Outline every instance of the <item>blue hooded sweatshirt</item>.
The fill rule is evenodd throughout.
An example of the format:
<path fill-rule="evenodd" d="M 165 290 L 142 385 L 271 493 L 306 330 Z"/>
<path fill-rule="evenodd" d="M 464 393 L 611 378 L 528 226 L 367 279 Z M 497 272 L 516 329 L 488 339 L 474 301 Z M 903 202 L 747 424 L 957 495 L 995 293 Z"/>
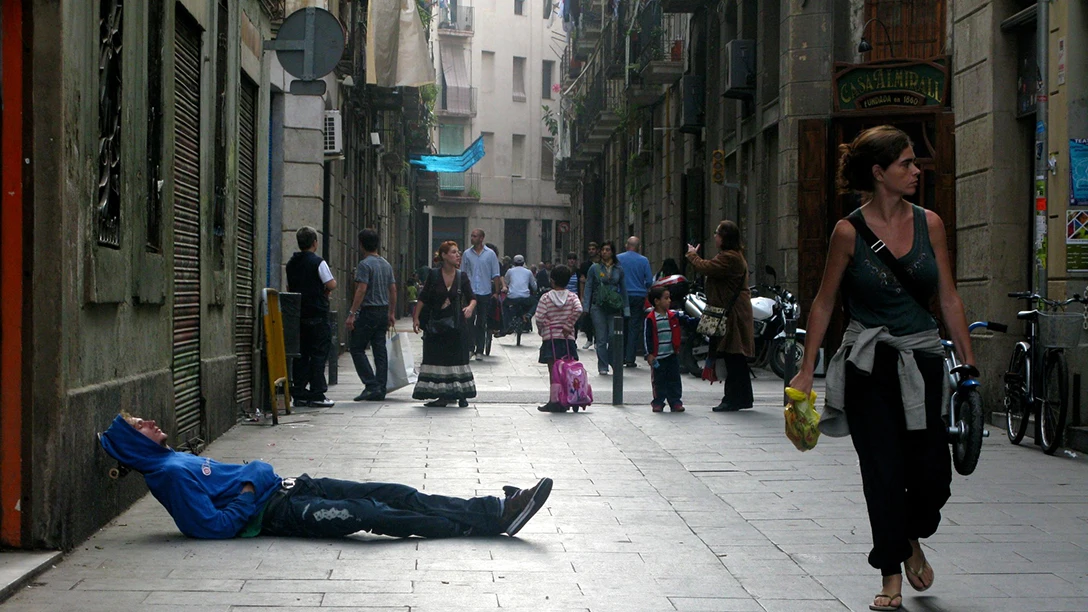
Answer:
<path fill-rule="evenodd" d="M 270 464 L 254 461 L 244 465 L 221 463 L 214 460 L 176 451 L 156 444 L 118 415 L 110 426 L 100 437 L 100 442 L 107 453 L 124 465 L 143 474 L 149 490 L 166 509 L 182 533 L 193 538 L 222 539 L 235 537 L 252 518 L 257 515 L 282 483 Z M 242 487 L 247 482 L 253 485 L 255 493 L 241 493 Z"/>

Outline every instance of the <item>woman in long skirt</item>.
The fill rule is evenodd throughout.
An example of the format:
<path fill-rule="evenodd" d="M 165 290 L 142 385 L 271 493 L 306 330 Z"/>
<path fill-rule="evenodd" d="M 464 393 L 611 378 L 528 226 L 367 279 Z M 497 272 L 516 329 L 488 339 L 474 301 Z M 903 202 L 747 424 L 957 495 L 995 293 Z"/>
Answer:
<path fill-rule="evenodd" d="M 472 372 L 469 366 L 469 355 L 466 342 L 467 322 L 472 317 L 476 302 L 468 276 L 460 271 L 461 253 L 456 242 L 447 240 L 439 248 L 440 267 L 429 272 L 413 313 L 413 332 L 424 331 L 422 364 L 413 394 L 413 399 L 432 399 L 424 405 L 430 407 L 445 407 L 452 401 L 457 401 L 460 407 L 468 407 L 467 399 L 476 397 L 476 389 Z"/>

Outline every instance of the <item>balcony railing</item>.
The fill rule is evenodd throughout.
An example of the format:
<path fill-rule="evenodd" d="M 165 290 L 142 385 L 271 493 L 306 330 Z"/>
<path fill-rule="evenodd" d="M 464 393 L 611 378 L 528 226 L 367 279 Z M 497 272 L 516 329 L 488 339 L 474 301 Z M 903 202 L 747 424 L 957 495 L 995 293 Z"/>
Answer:
<path fill-rule="evenodd" d="M 687 32 L 690 15 L 684 14 L 662 14 L 660 4 L 652 3 L 640 14 L 638 31 L 632 37 L 632 52 L 637 47 L 639 70 L 642 71 L 653 62 L 675 63 L 682 68 L 686 43 Z"/>
<path fill-rule="evenodd" d="M 285 18 L 286 0 L 260 0 L 261 5 L 269 14 L 273 21 L 281 20 Z"/>
<path fill-rule="evenodd" d="M 479 190 L 479 173 L 475 172 L 463 172 L 461 173 L 438 173 L 439 190 L 442 192 L 442 197 L 458 197 L 479 199 L 480 195 Z"/>
<path fill-rule="evenodd" d="M 601 59 L 606 75 L 611 78 L 623 78 L 625 73 L 627 60 L 626 53 L 626 35 L 625 4 L 620 4 L 617 18 L 609 20 L 602 31 L 601 44 Z"/>
<path fill-rule="evenodd" d="M 464 36 L 472 36 L 474 29 L 474 7 L 455 5 L 451 4 L 444 8 L 439 8 L 439 22 L 438 29 L 440 34 L 444 34 Z"/>
<path fill-rule="evenodd" d="M 435 112 L 436 116 L 449 117 L 475 117 L 477 113 L 477 97 L 478 87 L 458 87 L 448 86 L 442 89 Z"/>

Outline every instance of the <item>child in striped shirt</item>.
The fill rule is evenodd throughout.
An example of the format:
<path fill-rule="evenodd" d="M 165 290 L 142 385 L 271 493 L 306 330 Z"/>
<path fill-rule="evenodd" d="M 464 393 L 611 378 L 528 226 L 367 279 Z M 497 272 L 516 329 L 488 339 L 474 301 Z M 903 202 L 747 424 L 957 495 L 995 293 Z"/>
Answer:
<path fill-rule="evenodd" d="M 684 313 L 670 310 L 671 298 L 669 291 L 665 287 L 655 286 L 650 289 L 648 297 L 654 308 L 645 318 L 643 334 L 647 361 L 651 367 L 651 376 L 653 396 L 651 404 L 652 412 L 662 412 L 666 403 L 670 406 L 670 411 L 683 412 L 681 375 L 679 354 L 682 338 L 680 324 L 694 321 Z"/>
<path fill-rule="evenodd" d="M 575 325 L 581 315 L 582 305 L 577 295 L 566 288 L 572 273 L 571 269 L 563 265 L 553 267 L 550 276 L 552 289 L 540 297 L 536 312 L 537 329 L 543 340 L 540 350 L 538 362 L 548 364 L 550 381 L 553 366 L 557 359 L 568 356 L 578 359 L 575 339 Z M 550 397 L 549 402 L 537 409 L 543 412 L 564 412 L 569 408 L 558 403 L 556 397 Z"/>

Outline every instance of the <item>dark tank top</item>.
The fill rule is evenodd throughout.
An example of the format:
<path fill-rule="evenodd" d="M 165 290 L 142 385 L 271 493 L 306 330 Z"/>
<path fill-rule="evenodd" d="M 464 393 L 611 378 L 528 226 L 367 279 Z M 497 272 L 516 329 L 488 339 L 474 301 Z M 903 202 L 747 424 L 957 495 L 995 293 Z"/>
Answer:
<path fill-rule="evenodd" d="M 850 317 L 867 327 L 887 326 L 892 335 L 901 336 L 938 328 L 937 322 L 929 312 L 921 307 L 904 286 L 858 234 L 855 241 L 854 255 L 845 272 L 843 283 L 846 304 Z M 898 260 L 917 284 L 929 294 L 937 292 L 939 274 L 928 231 L 925 209 L 915 205 L 913 209 L 914 225 L 914 239 L 910 251 Z M 858 208 L 849 216 L 862 217 Z"/>

